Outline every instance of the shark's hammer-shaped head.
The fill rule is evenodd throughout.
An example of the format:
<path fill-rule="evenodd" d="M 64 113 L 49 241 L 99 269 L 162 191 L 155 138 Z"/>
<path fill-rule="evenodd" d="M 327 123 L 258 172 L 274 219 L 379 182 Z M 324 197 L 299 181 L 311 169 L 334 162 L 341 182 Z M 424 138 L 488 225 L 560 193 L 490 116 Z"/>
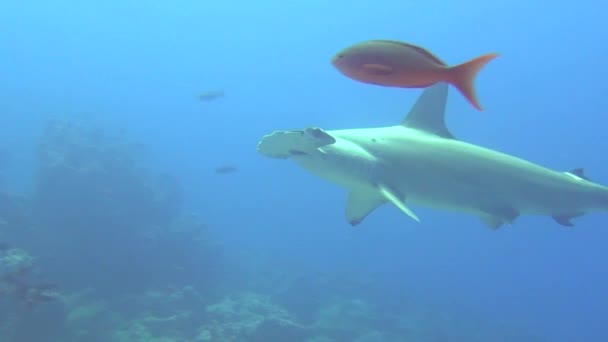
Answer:
<path fill-rule="evenodd" d="M 263 137 L 258 146 L 258 152 L 272 158 L 285 159 L 290 158 L 306 170 L 320 177 L 349 189 L 368 186 L 373 180 L 373 174 L 378 165 L 376 158 L 363 147 L 349 139 L 342 133 L 347 131 L 328 131 L 315 127 L 311 127 L 300 130 L 276 131 Z"/>
<path fill-rule="evenodd" d="M 264 136 L 258 144 L 257 149 L 259 153 L 272 158 L 284 159 L 318 153 L 320 147 L 330 145 L 335 143 L 336 139 L 320 128 L 314 127 L 298 130 L 276 131 Z"/>

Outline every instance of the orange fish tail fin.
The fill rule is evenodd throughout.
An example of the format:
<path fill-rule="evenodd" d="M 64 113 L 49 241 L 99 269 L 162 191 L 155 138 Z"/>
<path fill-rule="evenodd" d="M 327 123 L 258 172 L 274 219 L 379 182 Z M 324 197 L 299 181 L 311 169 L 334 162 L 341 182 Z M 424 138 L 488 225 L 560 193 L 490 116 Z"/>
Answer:
<path fill-rule="evenodd" d="M 451 82 L 474 107 L 479 110 L 483 110 L 482 109 L 477 99 L 474 84 L 475 77 L 482 68 L 490 61 L 499 55 L 495 53 L 491 53 L 476 58 L 464 63 L 451 68 L 450 67 L 451 77 L 450 76 Z"/>

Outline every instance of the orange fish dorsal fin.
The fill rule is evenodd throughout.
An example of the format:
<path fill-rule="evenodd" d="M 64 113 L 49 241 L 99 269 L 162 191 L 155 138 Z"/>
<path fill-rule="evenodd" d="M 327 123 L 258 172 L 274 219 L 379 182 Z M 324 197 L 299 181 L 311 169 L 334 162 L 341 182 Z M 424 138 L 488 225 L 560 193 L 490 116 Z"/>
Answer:
<path fill-rule="evenodd" d="M 380 42 L 397 45 L 400 46 L 412 49 L 421 54 L 429 58 L 435 62 L 443 66 L 446 66 L 446 63 L 445 63 L 439 58 L 427 50 L 421 47 L 411 44 L 399 41 L 387 40 L 375 40 L 376 42 Z"/>

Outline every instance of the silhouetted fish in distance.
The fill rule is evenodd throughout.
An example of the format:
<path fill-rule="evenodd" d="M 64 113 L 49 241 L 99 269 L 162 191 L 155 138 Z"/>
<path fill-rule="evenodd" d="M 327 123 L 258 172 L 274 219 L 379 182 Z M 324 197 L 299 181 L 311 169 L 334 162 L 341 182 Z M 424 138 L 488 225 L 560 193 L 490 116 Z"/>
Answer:
<path fill-rule="evenodd" d="M 218 174 L 222 174 L 222 175 L 236 172 L 237 170 L 238 172 L 238 167 L 233 165 L 223 165 L 225 166 L 220 166 L 215 169 L 215 172 Z"/>
<path fill-rule="evenodd" d="M 225 96 L 225 94 L 224 90 L 211 90 L 199 94 L 197 97 L 200 101 L 207 102 L 209 102 L 220 98 Z"/>

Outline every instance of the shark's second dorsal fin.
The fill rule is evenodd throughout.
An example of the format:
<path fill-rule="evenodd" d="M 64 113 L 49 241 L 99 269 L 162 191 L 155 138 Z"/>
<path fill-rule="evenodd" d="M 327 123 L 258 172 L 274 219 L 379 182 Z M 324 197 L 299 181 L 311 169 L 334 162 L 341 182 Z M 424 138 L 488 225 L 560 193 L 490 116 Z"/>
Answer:
<path fill-rule="evenodd" d="M 587 177 L 583 168 L 577 168 L 567 172 L 582 179 L 589 181 L 590 179 Z"/>
<path fill-rule="evenodd" d="M 401 125 L 433 134 L 446 138 L 453 139 L 455 138 L 448 130 L 445 125 L 444 117 L 448 91 L 448 84 L 441 82 L 426 89 L 418 99 L 408 114 L 401 123 Z"/>

